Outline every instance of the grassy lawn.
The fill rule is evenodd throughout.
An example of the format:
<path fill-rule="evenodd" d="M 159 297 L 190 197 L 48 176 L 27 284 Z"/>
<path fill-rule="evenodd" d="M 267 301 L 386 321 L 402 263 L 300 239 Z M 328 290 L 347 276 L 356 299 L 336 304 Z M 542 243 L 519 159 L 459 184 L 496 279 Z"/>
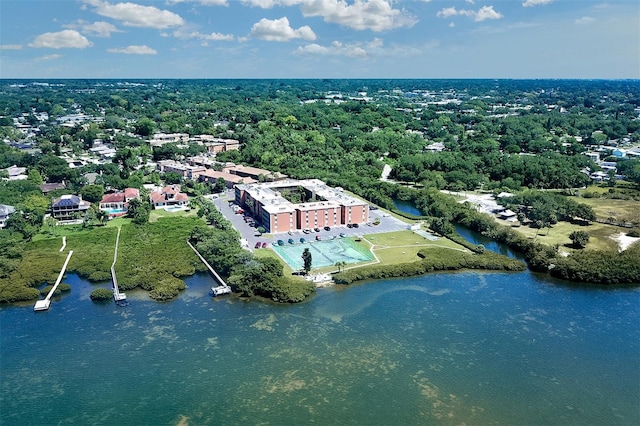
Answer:
<path fill-rule="evenodd" d="M 610 217 L 614 218 L 618 221 L 640 221 L 640 202 L 633 200 L 627 200 L 604 198 L 580 198 L 579 202 L 591 206 L 595 212 L 598 220 L 606 221 Z"/>
<path fill-rule="evenodd" d="M 368 241 L 373 247 L 373 251 L 380 261 L 381 264 L 398 264 L 418 260 L 417 254 L 421 249 L 428 248 L 463 251 L 468 252 L 465 248 L 445 238 L 441 238 L 435 241 L 430 241 L 411 231 L 410 230 L 364 236 L 364 240 Z"/>
<path fill-rule="evenodd" d="M 582 226 L 573 224 L 566 222 L 559 222 L 550 229 L 546 228 L 540 230 L 527 226 L 522 226 L 513 229 L 527 237 L 551 246 L 558 244 L 561 250 L 570 253 L 573 249 L 564 245 L 572 243 L 568 236 L 574 231 L 579 230 L 588 232 L 591 237 L 587 246 L 588 249 L 609 250 L 617 251 L 618 247 L 617 242 L 610 238 L 614 235 L 624 231 L 624 228 L 594 222 L 587 226 Z M 499 221 L 503 224 L 509 225 L 507 222 Z"/>
<path fill-rule="evenodd" d="M 192 209 L 188 211 L 181 211 L 169 212 L 163 209 L 157 209 L 150 212 L 149 222 L 156 222 L 158 219 L 166 217 L 196 217 L 196 209 Z"/>

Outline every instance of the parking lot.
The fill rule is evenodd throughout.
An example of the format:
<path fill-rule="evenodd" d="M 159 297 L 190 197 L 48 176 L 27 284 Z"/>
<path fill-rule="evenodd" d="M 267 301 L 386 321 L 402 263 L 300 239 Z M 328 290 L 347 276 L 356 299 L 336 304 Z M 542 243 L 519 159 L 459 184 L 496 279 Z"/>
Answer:
<path fill-rule="evenodd" d="M 329 230 L 320 229 L 319 233 L 312 230 L 308 235 L 301 230 L 285 233 L 266 234 L 261 236 L 257 234 L 256 227 L 251 227 L 245 219 L 243 214 L 236 213 L 233 209 L 231 203 L 234 199 L 234 191 L 230 190 L 225 194 L 213 201 L 218 209 L 232 224 L 241 234 L 243 246 L 254 250 L 257 242 L 270 244 L 279 240 L 286 242 L 292 238 L 297 244 L 302 237 L 308 242 L 315 241 L 317 236 L 321 239 L 330 239 L 334 237 L 339 237 L 341 233 L 346 237 L 352 237 L 377 233 L 394 232 L 407 229 L 407 223 L 395 218 L 384 211 L 380 210 L 370 210 L 369 215 L 370 222 L 367 224 L 360 224 L 358 228 L 349 228 L 345 225 L 333 227 Z M 371 224 L 376 218 L 380 218 L 380 223 L 376 226 Z M 259 222 L 255 226 L 260 227 Z"/>

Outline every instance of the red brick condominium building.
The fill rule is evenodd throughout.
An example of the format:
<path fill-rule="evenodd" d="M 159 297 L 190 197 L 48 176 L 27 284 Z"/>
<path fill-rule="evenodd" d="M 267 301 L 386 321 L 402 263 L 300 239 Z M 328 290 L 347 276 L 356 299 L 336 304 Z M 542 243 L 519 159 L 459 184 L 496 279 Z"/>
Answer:
<path fill-rule="evenodd" d="M 277 233 L 307 229 L 340 226 L 351 224 L 361 224 L 369 221 L 369 203 L 347 194 L 339 188 L 331 188 L 319 179 L 297 180 L 289 179 L 275 182 L 236 185 L 235 192 L 235 202 L 256 218 L 259 223 L 271 233 Z"/>

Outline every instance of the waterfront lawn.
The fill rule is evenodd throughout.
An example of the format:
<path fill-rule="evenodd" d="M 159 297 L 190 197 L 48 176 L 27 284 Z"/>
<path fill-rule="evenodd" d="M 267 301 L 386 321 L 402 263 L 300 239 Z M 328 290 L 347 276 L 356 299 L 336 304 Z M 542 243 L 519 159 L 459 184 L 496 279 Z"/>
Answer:
<path fill-rule="evenodd" d="M 372 245 L 373 251 L 383 265 L 392 265 L 418 260 L 418 252 L 425 248 L 445 249 L 447 253 L 451 250 L 469 252 L 466 248 L 450 240 L 443 238 L 433 241 L 429 240 L 411 231 L 410 230 L 386 233 L 366 235 L 362 238 Z"/>
<path fill-rule="evenodd" d="M 542 229 L 533 228 L 525 225 L 513 229 L 523 235 L 538 242 L 551 246 L 558 245 L 562 251 L 567 252 L 573 251 L 569 235 L 574 231 L 584 231 L 590 234 L 590 240 L 586 247 L 587 249 L 600 250 L 617 251 L 618 247 L 617 242 L 610 238 L 617 233 L 629 231 L 627 229 L 596 222 L 583 226 L 566 222 L 559 222 L 551 227 L 551 229 L 546 228 Z"/>

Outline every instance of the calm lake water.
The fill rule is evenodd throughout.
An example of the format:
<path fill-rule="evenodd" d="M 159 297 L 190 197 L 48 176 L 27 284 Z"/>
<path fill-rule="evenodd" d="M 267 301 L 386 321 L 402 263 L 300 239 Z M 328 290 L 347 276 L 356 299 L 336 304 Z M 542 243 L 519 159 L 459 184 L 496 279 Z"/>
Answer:
<path fill-rule="evenodd" d="M 0 424 L 7 425 L 80 424 L 159 425 L 186 421 L 190 424 L 419 424 L 494 424 L 631 425 L 640 423 L 640 292 L 638 288 L 602 288 L 567 284 L 528 272 L 518 273 L 447 273 L 322 289 L 307 303 L 284 306 L 225 297 L 214 299 L 206 293 L 214 281 L 203 273 L 187 279 L 188 289 L 173 303 L 155 303 L 140 292 L 128 292 L 129 307 L 90 302 L 89 294 L 95 286 L 70 274 L 71 293 L 53 301 L 49 312 L 34 313 L 30 305 L 0 307 Z"/>

